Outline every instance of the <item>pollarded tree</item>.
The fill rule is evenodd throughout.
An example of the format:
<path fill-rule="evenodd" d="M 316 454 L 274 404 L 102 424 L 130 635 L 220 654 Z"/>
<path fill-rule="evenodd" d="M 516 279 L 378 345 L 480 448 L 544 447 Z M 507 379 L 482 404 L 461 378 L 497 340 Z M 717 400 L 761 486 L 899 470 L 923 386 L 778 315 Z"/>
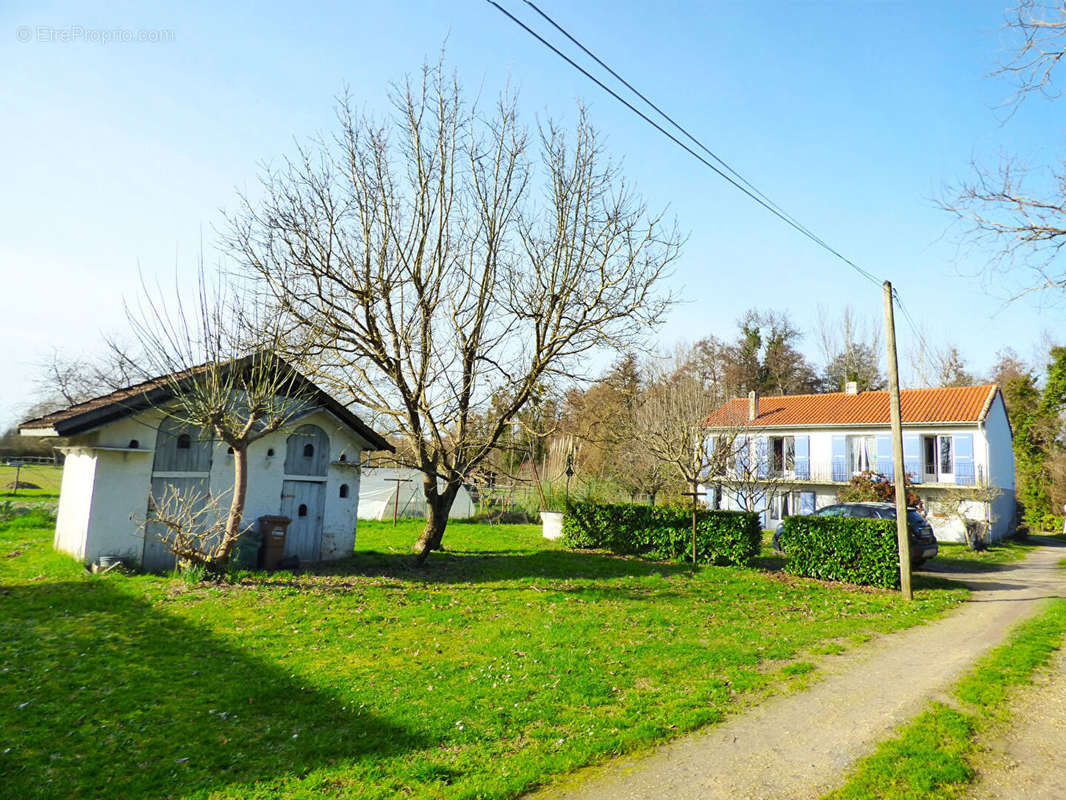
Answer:
<path fill-rule="evenodd" d="M 422 471 L 427 508 L 426 526 L 415 547 L 420 563 L 441 544 L 452 503 L 460 487 L 488 455 L 541 383 L 561 386 L 584 378 L 593 351 L 632 346 L 660 321 L 669 303 L 659 286 L 680 245 L 677 231 L 641 204 L 609 159 L 582 108 L 573 133 L 549 120 L 532 139 L 518 120 L 513 99 L 504 95 L 491 111 L 465 100 L 457 81 L 428 66 L 418 80 L 393 89 L 394 114 L 384 124 L 354 114 L 347 99 L 340 101 L 338 133 L 300 148 L 299 157 L 264 175 L 262 200 L 243 199 L 242 210 L 230 218 L 229 245 L 245 272 L 255 277 L 278 315 L 311 351 L 303 362 L 322 383 L 373 413 L 377 425 L 405 439 L 415 467 Z M 491 399 L 502 395 L 508 402 L 492 408 Z"/>
<path fill-rule="evenodd" d="M 171 487 L 160 497 L 153 498 L 145 523 L 145 535 L 158 535 L 168 549 L 181 559 L 210 566 L 226 563 L 241 533 L 249 479 L 248 446 L 283 427 L 305 410 L 312 394 L 306 380 L 277 356 L 288 349 L 277 319 L 244 305 L 240 292 L 225 284 L 221 274 L 219 282 L 211 286 L 200 269 L 198 293 L 189 301 L 179 290 L 170 304 L 162 294 L 144 290 L 140 303 L 127 307 L 127 316 L 139 347 L 138 355 L 130 360 L 145 385 L 144 396 L 164 420 L 180 429 L 191 428 L 218 439 L 233 451 L 233 487 L 224 497 Z"/>

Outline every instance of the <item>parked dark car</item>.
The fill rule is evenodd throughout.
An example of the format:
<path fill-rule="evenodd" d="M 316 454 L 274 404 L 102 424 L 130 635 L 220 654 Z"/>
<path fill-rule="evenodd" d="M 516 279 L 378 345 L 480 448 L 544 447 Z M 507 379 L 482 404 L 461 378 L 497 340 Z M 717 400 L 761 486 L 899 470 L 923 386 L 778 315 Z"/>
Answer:
<path fill-rule="evenodd" d="M 912 567 L 918 567 L 938 554 L 938 545 L 930 524 L 916 509 L 911 508 L 907 511 L 911 561 Z M 812 516 L 845 516 L 863 518 L 896 519 L 896 509 L 894 504 L 879 502 L 852 502 L 826 506 L 812 513 Z M 780 541 L 784 520 L 776 527 L 773 537 L 773 547 L 778 552 L 782 552 Z"/>

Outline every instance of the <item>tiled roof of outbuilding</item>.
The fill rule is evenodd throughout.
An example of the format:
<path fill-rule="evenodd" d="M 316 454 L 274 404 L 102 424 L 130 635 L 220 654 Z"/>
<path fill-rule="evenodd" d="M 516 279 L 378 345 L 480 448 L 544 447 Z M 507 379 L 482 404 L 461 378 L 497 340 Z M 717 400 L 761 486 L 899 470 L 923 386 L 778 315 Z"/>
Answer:
<path fill-rule="evenodd" d="M 19 424 L 18 431 L 36 431 L 58 436 L 76 435 L 168 401 L 173 395 L 176 386 L 193 379 L 207 369 L 207 365 L 201 365 L 184 371 L 151 379 Z M 280 369 L 290 370 L 294 376 L 290 386 L 302 397 L 331 412 L 346 425 L 365 439 L 373 449 L 393 451 L 394 447 L 349 409 L 298 372 L 282 359 L 274 357 Z M 246 369 L 251 356 L 223 363 L 225 369 Z"/>
<path fill-rule="evenodd" d="M 707 427 L 766 427 L 840 425 L 890 425 L 889 393 L 885 391 L 868 391 L 856 394 L 838 393 L 774 396 L 759 397 L 758 417 L 752 421 L 748 420 L 748 398 L 735 398 L 722 405 L 704 421 Z M 998 389 L 994 383 L 974 386 L 926 389 L 907 389 L 901 391 L 901 416 L 903 424 L 950 422 L 977 422 L 983 420 Z"/>

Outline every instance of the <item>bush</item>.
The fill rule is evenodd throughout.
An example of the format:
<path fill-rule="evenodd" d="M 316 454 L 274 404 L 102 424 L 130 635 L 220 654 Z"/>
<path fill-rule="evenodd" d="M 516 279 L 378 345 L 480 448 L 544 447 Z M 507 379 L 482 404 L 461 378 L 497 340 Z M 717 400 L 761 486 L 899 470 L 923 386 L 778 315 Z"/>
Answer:
<path fill-rule="evenodd" d="M 1040 523 L 1040 529 L 1044 531 L 1062 533 L 1064 526 L 1064 516 L 1051 513 L 1045 513 L 1042 517 Z"/>
<path fill-rule="evenodd" d="M 689 560 L 692 552 L 691 509 L 630 504 L 606 504 L 576 502 L 569 505 L 563 519 L 563 545 L 578 549 L 603 548 L 619 554 L 647 556 L 660 559 Z M 700 563 L 747 565 L 760 550 L 761 532 L 758 515 L 748 512 L 702 510 L 697 512 L 697 559 Z"/>
<path fill-rule="evenodd" d="M 793 575 L 897 589 L 900 585 L 898 549 L 895 520 L 842 517 L 793 516 L 786 518 L 781 537 L 782 550 L 790 557 L 783 568 Z"/>
<path fill-rule="evenodd" d="M 838 502 L 895 502 L 895 486 L 891 479 L 884 475 L 871 471 L 865 471 L 853 476 L 847 485 L 838 490 L 837 495 Z M 907 506 L 916 508 L 920 511 L 924 511 L 923 501 L 915 491 L 909 477 L 904 475 Z"/>

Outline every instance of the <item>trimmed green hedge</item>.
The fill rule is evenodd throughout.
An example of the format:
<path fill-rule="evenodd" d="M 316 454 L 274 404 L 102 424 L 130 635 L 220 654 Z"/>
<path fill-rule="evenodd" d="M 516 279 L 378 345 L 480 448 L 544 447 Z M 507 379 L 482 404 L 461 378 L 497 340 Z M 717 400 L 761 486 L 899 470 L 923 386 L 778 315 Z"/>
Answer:
<path fill-rule="evenodd" d="M 563 545 L 578 549 L 607 549 L 617 554 L 642 555 L 660 559 L 690 560 L 692 550 L 691 510 L 632 504 L 579 503 L 568 505 L 563 521 Z M 700 562 L 721 565 L 748 565 L 759 551 L 761 544 L 761 528 L 757 514 L 746 512 L 701 510 L 697 512 L 697 558 Z"/>
<path fill-rule="evenodd" d="M 783 568 L 793 575 L 897 589 L 900 585 L 898 549 L 895 520 L 842 517 L 792 516 L 786 518 L 780 541 L 783 550 L 789 558 Z"/>

